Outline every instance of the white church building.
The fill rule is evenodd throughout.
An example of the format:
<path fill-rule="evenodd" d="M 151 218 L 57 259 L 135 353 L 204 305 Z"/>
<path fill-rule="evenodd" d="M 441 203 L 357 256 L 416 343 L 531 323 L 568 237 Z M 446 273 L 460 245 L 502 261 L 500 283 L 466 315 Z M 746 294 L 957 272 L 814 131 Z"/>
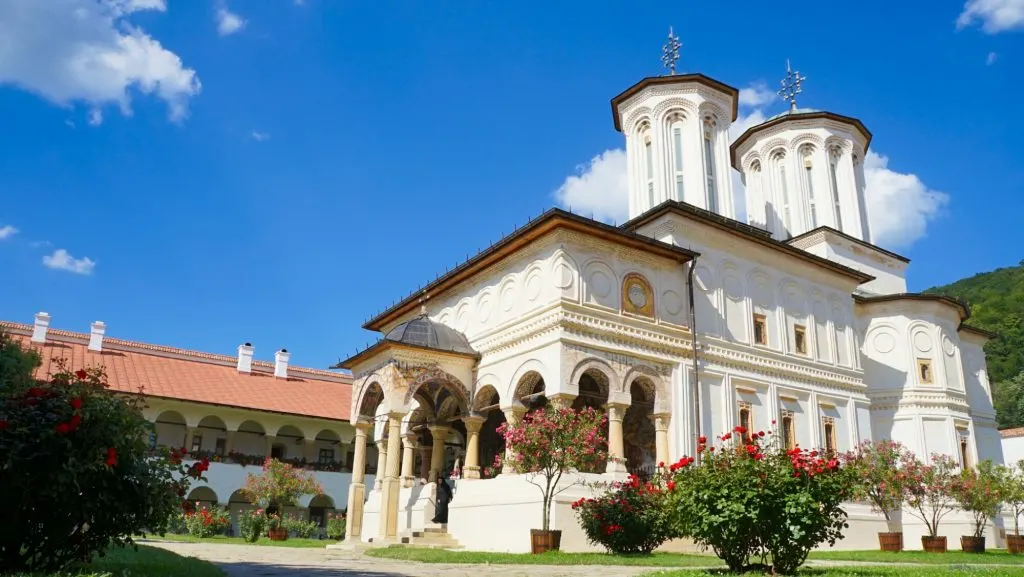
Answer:
<path fill-rule="evenodd" d="M 472 550 L 528 552 L 530 529 L 541 528 L 540 492 L 519 475 L 489 469 L 504 447 L 495 430 L 502 422 L 519 418 L 542 398 L 554 404 L 604 407 L 609 417 L 609 458 L 606 469 L 581 475 L 591 480 L 621 478 L 694 453 L 697 436 L 723 433 L 736 425 L 765 430 L 776 420 L 786 443 L 845 452 L 863 440 L 889 438 L 901 441 L 923 458 L 935 452 L 953 455 L 967 466 L 985 459 L 1003 461 L 982 346 L 993 335 L 965 324 L 969 310 L 955 299 L 906 291 L 908 259 L 873 244 L 866 213 L 864 163 L 872 135 L 860 120 L 825 111 L 792 109 L 748 130 L 730 144 L 728 129 L 737 117 L 738 89 L 701 74 L 673 74 L 643 79 L 612 99 L 613 124 L 626 140 L 630 221 L 616 227 L 554 208 L 366 322 L 365 327 L 383 335 L 378 342 L 339 365 L 354 372 L 351 418 L 356 429 L 355 468 L 349 495 L 349 538 L 386 543 L 417 536 L 432 526 L 433 471 L 449 472 L 457 460 L 462 465 L 445 538 Z M 849 504 L 851 527 L 836 547 L 874 550 L 885 520 L 864 505 Z M 562 530 L 562 550 L 590 549 L 568 505 L 591 490 L 577 485 L 556 498 L 552 528 Z M 367 438 L 382 440 L 376 485 L 365 484 Z M 941 525 L 953 548 L 969 530 L 967 517 L 951 516 Z M 907 548 L 919 548 L 924 526 L 905 513 L 902 524 Z M 742 173 L 745 193 L 733 194 L 730 168 Z M 999 527 L 989 531 L 989 546 L 1003 546 Z M 735 197 L 743 199 L 747 223 L 738 221 Z"/>

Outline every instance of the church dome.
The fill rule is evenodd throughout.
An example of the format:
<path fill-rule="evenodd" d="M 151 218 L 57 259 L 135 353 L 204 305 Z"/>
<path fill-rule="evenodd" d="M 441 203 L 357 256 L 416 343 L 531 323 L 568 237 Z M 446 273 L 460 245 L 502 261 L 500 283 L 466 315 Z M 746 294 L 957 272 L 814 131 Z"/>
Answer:
<path fill-rule="evenodd" d="M 476 354 L 463 334 L 443 324 L 433 321 L 426 315 L 420 315 L 393 328 L 385 335 L 384 340 L 421 347 L 466 354 Z"/>

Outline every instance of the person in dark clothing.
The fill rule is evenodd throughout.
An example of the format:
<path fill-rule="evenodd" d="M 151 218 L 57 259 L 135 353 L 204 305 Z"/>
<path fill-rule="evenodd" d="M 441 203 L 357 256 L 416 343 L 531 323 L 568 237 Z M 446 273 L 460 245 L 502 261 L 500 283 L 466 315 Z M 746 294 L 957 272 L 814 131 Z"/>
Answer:
<path fill-rule="evenodd" d="M 439 524 L 448 524 L 448 514 L 449 504 L 453 496 L 453 492 L 451 487 L 447 482 L 443 475 L 439 473 L 436 479 L 435 506 L 435 515 L 431 522 Z"/>

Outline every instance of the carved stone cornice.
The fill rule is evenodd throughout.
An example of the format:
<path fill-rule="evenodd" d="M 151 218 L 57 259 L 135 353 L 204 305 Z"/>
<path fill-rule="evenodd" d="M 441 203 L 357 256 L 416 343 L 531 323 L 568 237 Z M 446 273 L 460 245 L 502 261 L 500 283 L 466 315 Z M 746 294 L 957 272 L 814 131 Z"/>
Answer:
<path fill-rule="evenodd" d="M 908 392 L 900 394 L 895 394 L 891 393 L 868 393 L 871 401 L 870 407 L 871 411 L 913 409 L 943 409 L 971 415 L 971 410 L 965 399 L 939 392 L 934 393 Z"/>

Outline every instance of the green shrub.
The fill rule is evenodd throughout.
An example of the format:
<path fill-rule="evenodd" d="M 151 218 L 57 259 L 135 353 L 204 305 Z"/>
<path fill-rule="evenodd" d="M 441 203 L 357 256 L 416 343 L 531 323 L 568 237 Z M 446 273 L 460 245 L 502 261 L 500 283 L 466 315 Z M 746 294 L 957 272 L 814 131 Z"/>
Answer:
<path fill-rule="evenodd" d="M 186 514 L 185 521 L 189 534 L 196 537 L 205 538 L 223 534 L 230 525 L 230 519 L 225 510 L 216 507 L 210 508 L 203 506 L 197 510 Z"/>
<path fill-rule="evenodd" d="M 665 489 L 659 477 L 652 482 L 642 482 L 632 474 L 627 482 L 614 484 L 599 497 L 579 500 L 571 505 L 590 543 L 602 546 L 611 553 L 624 554 L 648 554 L 674 535 L 675 529 L 671 521 L 665 496 Z"/>
<path fill-rule="evenodd" d="M 245 540 L 249 542 L 255 542 L 267 531 L 267 518 L 263 509 L 247 509 L 240 512 L 238 517 L 239 531 L 240 536 Z"/>
<path fill-rule="evenodd" d="M 282 517 L 282 525 L 289 533 L 292 536 L 300 538 L 315 538 L 319 536 L 320 528 L 316 521 L 308 520 L 304 520 L 297 517 L 290 516 Z"/>
<path fill-rule="evenodd" d="M 0 333 L 0 495 L 7 497 L 0 511 L 0 571 L 37 573 L 58 572 L 77 560 L 88 560 L 115 544 L 131 544 L 132 537 L 150 533 L 164 534 L 173 515 L 178 511 L 191 479 L 201 477 L 203 463 L 187 467 L 165 450 L 151 450 L 147 441 L 154 427 L 142 416 L 143 398 L 138 395 L 113 394 L 107 388 L 101 368 L 69 372 L 62 363 L 49 381 L 36 381 L 32 373 L 39 364 L 39 357 Z"/>
<path fill-rule="evenodd" d="M 344 513 L 332 513 L 327 516 L 326 530 L 328 538 L 334 540 L 342 540 L 345 536 L 347 519 Z"/>
<path fill-rule="evenodd" d="M 772 573 L 791 574 L 805 561 L 810 550 L 823 543 L 834 544 L 848 526 L 842 504 L 850 495 L 851 483 L 837 458 L 798 448 L 787 451 L 780 446 L 773 432 L 750 434 L 740 426 L 732 432 L 722 435 L 719 447 L 708 447 L 704 438 L 699 439 L 700 463 L 686 456 L 669 468 L 670 480 L 666 487 L 680 535 L 690 537 L 698 544 L 710 548 L 734 571 L 751 570 L 757 565 L 767 566 L 770 560 Z"/>
<path fill-rule="evenodd" d="M 171 515 L 166 528 L 167 533 L 182 535 L 188 534 L 188 529 L 186 521 L 186 513 L 182 511 Z"/>

